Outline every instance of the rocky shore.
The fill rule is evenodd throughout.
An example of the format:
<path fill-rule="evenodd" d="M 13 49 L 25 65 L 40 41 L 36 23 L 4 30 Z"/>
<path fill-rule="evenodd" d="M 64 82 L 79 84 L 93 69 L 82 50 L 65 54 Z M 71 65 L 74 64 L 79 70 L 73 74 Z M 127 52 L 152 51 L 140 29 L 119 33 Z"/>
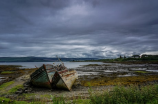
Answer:
<path fill-rule="evenodd" d="M 5 90 L 0 90 L 1 96 L 1 97 L 5 97 L 13 99 L 18 99 L 22 101 L 31 101 L 34 99 L 44 99 L 50 101 L 52 100 L 51 96 L 61 97 L 62 96 L 65 98 L 69 99 L 80 98 L 85 99 L 89 98 L 89 89 L 93 90 L 94 92 L 101 93 L 104 91 L 112 91 L 113 87 L 117 85 L 123 85 L 127 86 L 131 84 L 135 84 L 141 86 L 143 86 L 149 84 L 157 83 L 158 81 L 158 64 L 130 64 L 110 63 L 104 63 L 106 64 L 98 65 L 89 65 L 81 66 L 75 69 L 78 73 L 79 78 L 77 79 L 72 88 L 72 91 L 63 90 L 55 89 L 48 89 L 31 86 L 27 83 L 29 80 L 31 72 L 27 72 L 21 76 L 14 79 L 14 83 L 6 87 Z M 8 93 L 10 90 L 18 85 L 22 85 L 23 86 L 13 93 Z"/>

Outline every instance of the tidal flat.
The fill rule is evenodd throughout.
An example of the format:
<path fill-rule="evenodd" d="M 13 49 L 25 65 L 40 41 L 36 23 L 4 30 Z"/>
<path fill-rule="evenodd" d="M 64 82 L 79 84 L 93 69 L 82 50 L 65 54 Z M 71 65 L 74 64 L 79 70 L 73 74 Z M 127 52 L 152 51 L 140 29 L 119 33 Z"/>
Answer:
<path fill-rule="evenodd" d="M 34 86 L 24 87 L 23 85 L 28 82 L 30 78 L 29 76 L 32 72 L 36 70 L 36 68 L 32 69 L 19 69 L 18 67 L 10 66 L 1 66 L 0 69 L 1 72 L 0 77 L 7 78 L 11 78 L 2 82 L 0 86 L 0 95 L 3 99 L 3 97 L 8 98 L 12 100 L 32 102 L 33 101 L 39 101 L 42 99 L 43 103 L 46 102 L 52 102 L 52 96 L 55 97 L 63 97 L 63 98 L 68 100 L 81 99 L 90 99 L 90 94 L 89 90 L 91 90 L 96 93 L 101 93 L 106 91 L 108 92 L 113 91 L 115 86 L 123 86 L 127 87 L 131 85 L 139 86 L 140 88 L 146 86 L 156 84 L 158 83 L 158 64 L 131 64 L 111 63 L 107 63 L 103 64 L 92 64 L 80 66 L 81 67 L 74 68 L 77 72 L 79 77 L 74 84 L 71 91 L 64 90 L 58 89 L 53 89 L 39 88 Z"/>
<path fill-rule="evenodd" d="M 86 86 L 90 86 L 88 85 L 95 86 L 113 85 L 123 84 L 123 85 L 147 83 L 152 82 L 157 82 L 158 80 L 158 64 L 128 64 L 112 63 L 109 63 L 100 65 L 93 66 L 95 65 L 90 65 L 82 66 L 75 69 L 78 71 L 79 78 L 81 83 L 81 85 Z"/>

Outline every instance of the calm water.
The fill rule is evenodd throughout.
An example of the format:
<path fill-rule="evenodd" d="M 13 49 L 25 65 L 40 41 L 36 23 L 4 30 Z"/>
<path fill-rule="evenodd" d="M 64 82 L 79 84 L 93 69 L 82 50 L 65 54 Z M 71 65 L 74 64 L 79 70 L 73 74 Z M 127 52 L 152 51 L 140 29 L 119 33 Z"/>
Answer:
<path fill-rule="evenodd" d="M 20 65 L 24 67 L 25 68 L 35 68 L 35 66 L 39 67 L 43 65 L 44 64 L 51 64 L 55 63 L 55 65 L 60 64 L 60 62 L 9 62 L 5 63 L 0 63 L 0 65 Z M 66 67 L 69 68 L 75 68 L 80 66 L 81 65 L 96 64 L 104 64 L 101 62 L 63 62 Z"/>

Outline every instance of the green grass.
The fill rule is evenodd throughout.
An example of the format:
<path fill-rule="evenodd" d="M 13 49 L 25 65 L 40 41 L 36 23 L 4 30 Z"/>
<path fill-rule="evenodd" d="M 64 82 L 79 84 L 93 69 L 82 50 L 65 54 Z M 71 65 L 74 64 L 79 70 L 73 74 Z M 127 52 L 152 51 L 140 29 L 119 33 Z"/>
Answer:
<path fill-rule="evenodd" d="M 19 89 L 24 87 L 22 86 L 24 85 L 18 85 L 16 86 L 15 86 L 8 91 L 8 93 L 11 93 L 9 94 L 14 93 Z"/>
<path fill-rule="evenodd" d="M 70 103 L 77 104 L 89 104 L 90 103 L 90 99 L 76 99 L 71 102 L 67 102 L 69 103 L 72 104 Z"/>
<path fill-rule="evenodd" d="M 52 100 L 53 104 L 66 104 L 66 100 L 65 102 L 66 98 L 65 100 L 63 96 L 59 97 L 57 97 L 50 95 Z"/>
<path fill-rule="evenodd" d="M 148 73 L 150 72 L 144 71 L 135 71 L 133 72 L 140 73 Z"/>
<path fill-rule="evenodd" d="M 22 96 L 24 96 L 26 99 L 35 98 L 35 94 L 33 93 L 23 93 Z"/>
<path fill-rule="evenodd" d="M 146 103 L 147 104 L 158 104 L 158 99 L 153 99 L 153 100 Z"/>
<path fill-rule="evenodd" d="M 44 104 L 46 103 L 44 99 L 42 98 L 46 97 L 46 98 L 50 97 L 52 100 L 53 101 L 49 104 L 158 104 L 158 84 L 154 84 L 154 85 L 141 86 L 141 87 L 137 85 L 131 85 L 126 87 L 119 85 L 121 86 L 116 86 L 112 91 L 108 92 L 109 91 L 104 91 L 101 93 L 95 93 L 90 87 L 89 92 L 90 98 L 88 99 L 84 99 L 80 97 L 76 99 L 74 98 L 66 98 L 62 96 L 60 97 L 56 97 L 52 95 L 48 95 L 48 94 L 41 95 L 42 99 L 41 97 L 40 101 L 38 100 L 34 100 L 29 102 L 23 101 L 18 101 L 5 98 L 1 97 L 0 98 L 0 104 L 3 102 L 2 104 L 9 104 L 7 103 L 16 104 Z M 29 98 L 31 96 L 35 96 L 34 92 L 29 94 L 24 94 L 22 95 Z M 17 86 L 12 89 L 9 91 L 14 92 L 15 90 L 15 89 L 19 88 L 22 86 Z"/>
<path fill-rule="evenodd" d="M 0 86 L 0 91 L 5 89 L 7 87 L 14 83 L 14 81 L 9 81 L 11 82 L 7 82 L 1 85 Z"/>
<path fill-rule="evenodd" d="M 12 100 L 8 98 L 0 97 L 0 104 L 46 104 L 43 102 L 38 101 L 34 102 L 35 101 L 31 102 L 23 101 Z"/>
<path fill-rule="evenodd" d="M 133 86 L 133 85 L 129 87 L 124 88 L 126 87 L 119 86 L 115 87 L 113 91 L 111 92 L 106 92 L 103 94 L 99 95 L 95 94 L 96 95 L 92 94 L 91 95 L 90 97 L 91 99 L 90 103 L 93 104 L 147 104 L 145 103 L 156 104 L 158 101 L 158 85 L 150 85 L 143 87 L 141 87 L 141 91 L 138 86 Z"/>
<path fill-rule="evenodd" d="M 12 71 L 5 71 L 1 72 L 1 74 L 11 74 L 15 72 Z"/>
<path fill-rule="evenodd" d="M 41 98 L 51 98 L 51 95 L 49 94 L 43 94 L 45 95 L 40 95 Z"/>
<path fill-rule="evenodd" d="M 13 101 L 12 100 L 8 98 L 0 97 L 0 104 L 4 104 L 13 103 Z"/>

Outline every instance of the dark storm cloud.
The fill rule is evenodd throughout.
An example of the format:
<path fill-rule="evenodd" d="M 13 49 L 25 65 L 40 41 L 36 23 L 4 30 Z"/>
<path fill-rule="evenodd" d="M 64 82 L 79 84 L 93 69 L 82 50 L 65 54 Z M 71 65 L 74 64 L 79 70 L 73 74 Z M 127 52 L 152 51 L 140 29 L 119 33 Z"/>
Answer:
<path fill-rule="evenodd" d="M 126 56 L 134 54 L 151 53 L 157 53 L 158 51 L 157 41 L 158 37 L 158 12 L 157 14 L 158 6 L 158 1 L 154 0 L 88 0 L 25 0 L 0 0 L 0 47 L 1 51 L 0 56 L 45 56 L 52 57 L 58 55 L 61 57 L 100 57 L 110 58 L 117 57 L 120 55 L 126 55 Z"/>

